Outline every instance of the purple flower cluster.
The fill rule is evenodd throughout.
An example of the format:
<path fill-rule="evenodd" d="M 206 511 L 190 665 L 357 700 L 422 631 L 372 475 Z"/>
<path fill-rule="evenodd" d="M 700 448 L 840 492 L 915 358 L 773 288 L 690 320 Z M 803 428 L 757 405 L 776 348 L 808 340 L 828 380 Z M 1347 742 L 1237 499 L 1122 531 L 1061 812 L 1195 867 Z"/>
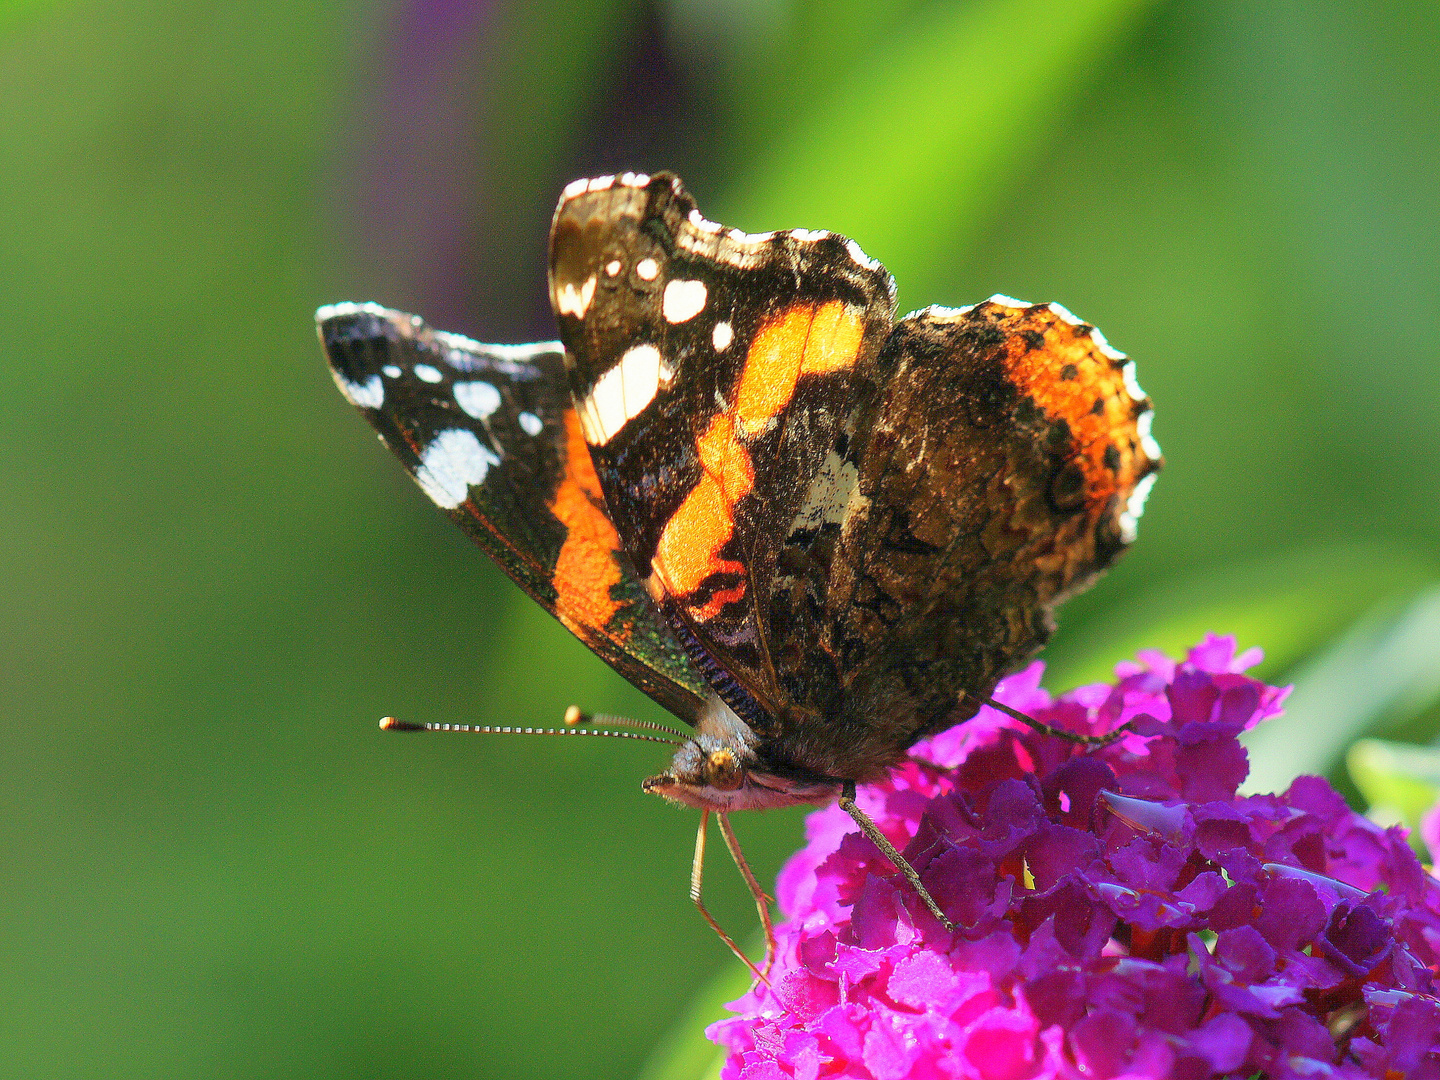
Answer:
<path fill-rule="evenodd" d="M 807 818 L 808 845 L 787 863 L 777 885 L 784 922 L 771 989 L 759 985 L 731 1007 L 740 1014 L 710 1027 L 710 1038 L 731 1050 L 722 1080 L 885 1080 L 1326 1077 L 1440 1080 L 1440 883 L 1426 874 L 1399 829 L 1383 829 L 1356 813 L 1322 779 L 1302 776 L 1280 795 L 1236 796 L 1248 762 L 1236 735 L 1277 712 L 1287 693 L 1241 674 L 1260 659 L 1257 650 L 1236 657 L 1233 639 L 1210 637 L 1179 663 L 1154 653 L 1119 668 L 1117 683 L 1084 687 L 1053 700 L 1039 685 L 1039 663 L 1005 681 L 995 697 L 1051 725 L 1098 735 L 1132 722 L 1132 733 L 1098 750 L 1039 735 L 992 711 L 919 744 L 887 782 L 861 789 L 859 803 L 913 864 L 957 929 L 948 933 L 871 843 L 833 806 Z"/>

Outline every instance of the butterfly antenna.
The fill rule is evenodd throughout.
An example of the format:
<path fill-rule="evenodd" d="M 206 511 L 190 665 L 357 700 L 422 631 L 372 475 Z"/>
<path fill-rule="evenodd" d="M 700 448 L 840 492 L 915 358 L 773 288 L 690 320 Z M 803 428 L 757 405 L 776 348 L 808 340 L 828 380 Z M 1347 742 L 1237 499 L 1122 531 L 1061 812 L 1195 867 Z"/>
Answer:
<path fill-rule="evenodd" d="M 1104 746 L 1116 741 L 1131 731 L 1133 723 L 1129 722 L 1104 735 L 1086 735 L 1049 725 L 992 698 L 962 691 L 982 704 L 994 709 L 1024 724 L 1038 733 L 1082 745 L 1093 746 Z"/>
<path fill-rule="evenodd" d="M 421 723 L 399 720 L 394 717 L 384 717 L 379 724 L 381 730 L 411 732 L 455 732 L 485 734 L 580 736 L 609 737 L 666 744 L 674 746 L 683 745 L 684 740 L 629 731 L 620 731 L 583 727 L 544 728 L 443 723 Z"/>
<path fill-rule="evenodd" d="M 591 724 L 607 727 L 624 727 L 662 732 L 687 742 L 689 737 L 684 733 L 666 725 L 651 721 L 639 720 L 608 714 L 590 714 L 583 711 L 579 706 L 571 705 L 565 712 L 563 723 L 568 728 Z"/>

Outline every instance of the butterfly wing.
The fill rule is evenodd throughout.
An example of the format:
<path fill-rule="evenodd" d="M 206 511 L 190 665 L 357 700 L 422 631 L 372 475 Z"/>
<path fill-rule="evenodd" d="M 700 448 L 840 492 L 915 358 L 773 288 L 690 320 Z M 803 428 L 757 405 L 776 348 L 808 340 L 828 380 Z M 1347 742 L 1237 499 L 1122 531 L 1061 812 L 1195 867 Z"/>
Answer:
<path fill-rule="evenodd" d="M 889 275 L 842 236 L 802 231 L 751 237 L 706 221 L 674 178 L 626 175 L 571 184 L 557 210 L 551 237 L 551 289 L 581 423 L 611 513 L 652 596 L 719 693 L 763 737 L 769 760 L 834 777 L 866 777 L 899 759 L 915 738 L 970 715 L 1000 677 L 1022 664 L 1051 635 L 1054 605 L 1091 582 L 1128 544 L 1160 458 L 1149 432 L 1150 403 L 1133 381 L 1133 370 L 1094 329 L 1056 305 L 1028 305 L 1000 298 L 966 309 L 928 309 L 895 323 Z"/>
<path fill-rule="evenodd" d="M 727 703 L 762 734 L 794 709 L 812 706 L 811 695 L 796 696 L 771 651 L 770 594 L 784 539 L 816 476 L 871 382 L 869 369 L 893 323 L 894 285 L 886 270 L 841 236 L 800 230 L 752 237 L 705 220 L 675 177 L 626 175 L 572 183 L 557 208 L 551 235 L 551 289 L 580 420 L 609 510 L 649 591 Z"/>
<path fill-rule="evenodd" d="M 709 688 L 657 613 L 609 521 L 566 383 L 559 342 L 517 346 L 485 345 L 460 336 L 431 330 L 420 318 L 371 304 L 336 304 L 317 312 L 319 334 L 339 388 L 367 419 L 423 490 L 522 588 L 614 669 L 675 715 L 693 724 Z"/>
<path fill-rule="evenodd" d="M 967 309 L 927 308 L 900 321 L 878 356 L 876 397 L 857 406 L 851 443 L 833 458 L 832 476 L 817 476 L 800 515 L 805 524 L 785 537 L 781 574 L 771 586 L 770 626 L 784 626 L 794 651 L 786 666 L 805 673 L 806 693 L 839 688 L 820 739 L 811 731 L 797 731 L 811 766 L 838 776 L 865 776 L 894 762 L 915 739 L 971 716 L 999 679 L 1025 663 L 1053 632 L 1052 610 L 1062 599 L 1088 586 L 1129 545 L 1162 457 L 1150 433 L 1151 403 L 1134 380 L 1134 368 L 1096 330 L 1061 307 L 996 298 Z"/>

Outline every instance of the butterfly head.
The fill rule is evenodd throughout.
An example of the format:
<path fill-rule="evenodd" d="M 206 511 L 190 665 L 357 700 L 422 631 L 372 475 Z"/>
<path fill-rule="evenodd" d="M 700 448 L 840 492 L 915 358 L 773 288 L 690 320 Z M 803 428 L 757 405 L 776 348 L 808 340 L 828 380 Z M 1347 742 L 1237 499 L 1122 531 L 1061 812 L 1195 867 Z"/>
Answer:
<path fill-rule="evenodd" d="M 677 750 L 668 770 L 644 780 L 641 789 L 681 804 L 723 812 L 829 801 L 838 791 L 839 783 L 796 779 L 782 775 L 756 753 L 761 741 L 754 731 L 717 697 L 713 696 L 697 722 L 695 734 Z"/>

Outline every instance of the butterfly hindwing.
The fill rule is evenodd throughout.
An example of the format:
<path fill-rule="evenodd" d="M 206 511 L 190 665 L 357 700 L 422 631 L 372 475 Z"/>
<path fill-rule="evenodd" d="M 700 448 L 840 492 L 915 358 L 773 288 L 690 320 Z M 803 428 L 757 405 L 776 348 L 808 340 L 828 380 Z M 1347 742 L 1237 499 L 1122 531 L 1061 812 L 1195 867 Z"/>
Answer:
<path fill-rule="evenodd" d="M 566 383 L 561 346 L 555 342 L 518 346 L 484 345 L 463 337 L 432 330 L 417 317 L 373 305 L 338 304 L 317 313 L 321 338 L 341 392 L 361 411 L 423 489 L 518 584 L 611 666 L 677 717 L 693 722 L 709 689 L 658 614 L 609 520 Z"/>
<path fill-rule="evenodd" d="M 768 584 L 774 578 L 784 536 L 838 438 L 856 397 L 870 384 L 869 369 L 893 321 L 894 291 L 889 273 L 842 236 L 801 230 L 752 237 L 705 220 L 675 178 L 663 175 L 607 178 L 570 185 L 557 210 L 551 234 L 551 289 L 581 423 L 612 516 L 640 574 L 672 624 L 716 664 L 711 678 L 720 694 L 755 726 L 764 727 L 794 705 L 771 655 Z"/>
<path fill-rule="evenodd" d="M 786 537 L 782 572 L 771 585 L 770 626 L 784 629 L 794 696 L 814 695 L 825 684 L 844 688 L 826 719 L 831 738 L 809 750 L 813 765 L 845 776 L 889 762 L 915 739 L 971 715 L 1000 678 L 1024 664 L 1051 636 L 1055 605 L 1089 585 L 1128 546 L 1162 458 L 1150 431 L 1151 407 L 1128 363 L 1096 329 L 1055 304 L 1032 305 L 999 296 L 967 309 L 930 308 L 900 320 L 876 360 L 876 395 L 855 407 L 853 440 L 832 465 L 845 484 L 817 491 L 801 515 L 806 525 Z"/>

